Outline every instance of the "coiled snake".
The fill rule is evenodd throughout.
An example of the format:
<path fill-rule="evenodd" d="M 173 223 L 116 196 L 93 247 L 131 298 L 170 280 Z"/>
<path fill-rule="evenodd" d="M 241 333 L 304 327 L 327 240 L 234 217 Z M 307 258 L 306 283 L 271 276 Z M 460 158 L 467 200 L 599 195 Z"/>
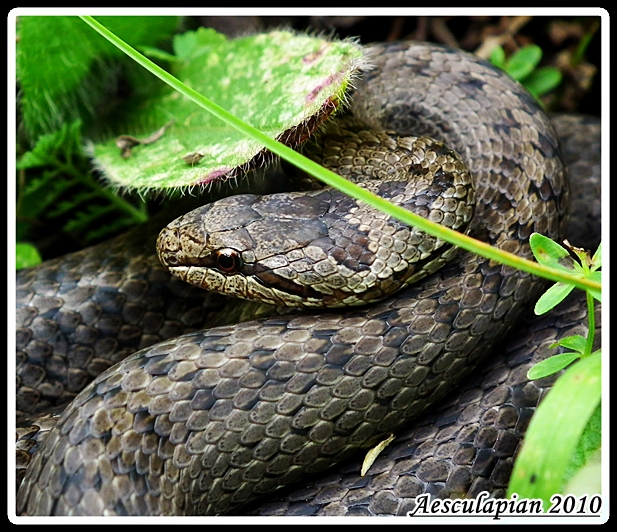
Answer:
<path fill-rule="evenodd" d="M 542 285 L 536 278 L 463 252 L 440 271 L 369 306 L 270 317 L 174 336 L 184 330 L 194 330 L 217 311 L 217 296 L 204 297 L 216 306 L 207 311 L 203 296 L 163 272 L 154 258 L 139 255 L 153 243 L 135 235 L 23 273 L 18 277 L 18 410 L 29 412 L 71 399 L 84 381 L 137 348 L 170 337 L 125 359 L 101 374 L 76 397 L 36 453 L 18 493 L 17 512 L 29 515 L 184 515 L 228 513 L 281 487 L 323 470 L 400 429 L 455 387 L 512 328 Z M 529 258 L 528 236 L 535 231 L 559 240 L 564 234 L 569 194 L 554 128 L 526 91 L 502 73 L 469 54 L 435 45 L 407 43 L 373 46 L 374 69 L 366 73 L 353 94 L 352 112 L 371 125 L 384 127 L 401 135 L 426 135 L 442 141 L 461 155 L 475 181 L 475 213 L 470 230 L 473 237 Z M 354 249 L 372 242 L 391 242 L 402 227 L 382 218 L 380 229 L 359 227 L 360 238 L 351 236 L 334 221 L 335 233 L 321 233 L 301 259 L 322 261 L 325 247 L 335 247 L 347 269 L 374 273 L 396 265 L 386 257 L 368 258 Z M 239 269 L 234 245 L 226 243 L 222 257 L 214 260 L 218 278 Z M 266 267 L 251 266 L 250 273 L 265 281 L 277 267 L 287 267 L 286 291 L 290 285 L 290 254 L 286 265 L 275 259 Z M 192 243 L 181 250 L 201 249 L 203 235 L 187 230 Z M 285 235 L 292 240 L 311 224 L 303 220 Z M 233 225 L 243 227 L 245 211 L 233 211 Z M 300 212 L 285 204 L 283 214 L 297 221 Z M 308 296 L 328 290 L 312 282 Z M 371 267 L 379 260 L 387 264 L 378 270 Z M 458 487 L 440 496 L 459 495 Z M 323 200 L 324 191 L 308 196 Z M 137 246 L 127 252 L 127 241 Z"/>

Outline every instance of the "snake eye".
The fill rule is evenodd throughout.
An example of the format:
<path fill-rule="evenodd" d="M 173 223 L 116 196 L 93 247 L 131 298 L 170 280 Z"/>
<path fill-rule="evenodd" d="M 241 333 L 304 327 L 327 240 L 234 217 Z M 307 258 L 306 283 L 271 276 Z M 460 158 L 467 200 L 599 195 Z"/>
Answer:
<path fill-rule="evenodd" d="M 215 251 L 216 266 L 222 273 L 232 274 L 238 272 L 242 266 L 242 260 L 239 252 L 232 249 L 226 248 Z"/>

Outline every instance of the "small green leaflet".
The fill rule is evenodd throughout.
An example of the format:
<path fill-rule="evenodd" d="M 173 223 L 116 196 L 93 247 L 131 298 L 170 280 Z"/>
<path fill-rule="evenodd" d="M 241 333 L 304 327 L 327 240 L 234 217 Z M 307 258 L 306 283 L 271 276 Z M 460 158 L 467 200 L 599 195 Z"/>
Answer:
<path fill-rule="evenodd" d="M 556 283 L 547 290 L 538 300 L 534 308 L 535 315 L 541 315 L 549 311 L 562 301 L 571 293 L 574 288 L 574 285 L 567 285 L 563 283 Z"/>
<path fill-rule="evenodd" d="M 570 352 L 568 353 L 560 354 L 552 356 L 536 364 L 528 371 L 527 375 L 528 379 L 533 380 L 540 379 L 553 374 L 563 369 L 580 357 L 580 353 Z"/>
<path fill-rule="evenodd" d="M 42 259 L 37 249 L 32 245 L 28 243 L 16 243 L 16 269 L 28 268 L 36 265 L 42 262 Z"/>
<path fill-rule="evenodd" d="M 507 59 L 503 68 L 515 79 L 522 80 L 526 78 L 535 68 L 541 59 L 542 55 L 542 51 L 540 47 L 536 45 L 529 45 L 519 49 Z"/>
<path fill-rule="evenodd" d="M 576 275 L 589 278 L 599 282 L 601 278 L 601 272 L 595 271 L 601 267 L 601 244 L 595 253 L 590 266 L 583 267 L 573 259 L 565 248 L 548 238 L 538 233 L 533 233 L 530 238 L 530 245 L 533 253 L 538 263 Z M 534 311 L 538 316 L 548 312 L 564 299 L 575 287 L 562 283 L 556 283 L 545 292 L 537 301 Z M 588 260 L 588 255 L 583 251 L 573 247 L 574 252 L 578 255 L 581 261 Z M 600 301 L 602 296 L 599 291 L 589 290 L 593 297 Z"/>
<path fill-rule="evenodd" d="M 571 273 L 577 265 L 565 248 L 552 240 L 538 233 L 533 233 L 530 238 L 530 245 L 533 253 L 537 261 L 541 264 Z"/>

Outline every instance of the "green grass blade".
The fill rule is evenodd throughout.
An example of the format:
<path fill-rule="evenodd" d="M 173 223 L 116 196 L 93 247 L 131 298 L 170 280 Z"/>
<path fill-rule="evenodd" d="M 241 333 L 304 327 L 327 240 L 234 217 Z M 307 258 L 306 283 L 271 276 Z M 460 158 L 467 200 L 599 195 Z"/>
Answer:
<path fill-rule="evenodd" d="M 179 92 L 233 127 L 253 138 L 258 140 L 268 149 L 328 185 L 335 187 L 341 191 L 429 234 L 467 250 L 506 265 L 550 280 L 572 284 L 582 289 L 591 288 L 601 291 L 601 286 L 587 279 L 578 278 L 490 246 L 490 245 L 429 221 L 404 209 L 348 181 L 273 139 L 229 113 L 194 90 L 183 84 L 167 72 L 150 61 L 89 16 L 81 16 L 84 21 L 141 65 Z"/>

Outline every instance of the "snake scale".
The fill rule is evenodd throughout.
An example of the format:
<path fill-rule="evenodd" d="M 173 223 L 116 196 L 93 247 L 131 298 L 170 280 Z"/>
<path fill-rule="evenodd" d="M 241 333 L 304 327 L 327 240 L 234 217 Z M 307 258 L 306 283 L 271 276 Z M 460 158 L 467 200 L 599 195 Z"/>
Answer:
<path fill-rule="evenodd" d="M 283 486 L 324 470 L 406 426 L 458 384 L 518 324 L 520 316 L 544 284 L 530 276 L 465 252 L 425 279 L 367 307 L 272 316 L 200 330 L 211 317 L 214 323 L 250 316 L 251 310 L 223 311 L 217 294 L 205 294 L 169 276 L 152 256 L 153 242 L 140 232 L 17 274 L 17 412 L 35 412 L 73 400 L 35 453 L 17 497 L 17 513 L 25 515 L 193 515 L 232 513 Z M 529 258 L 528 237 L 534 230 L 557 240 L 564 235 L 569 198 L 567 182 L 553 126 L 526 91 L 502 73 L 470 54 L 422 42 L 372 46 L 373 68 L 356 84 L 351 111 L 373 126 L 380 126 L 404 135 L 426 135 L 442 141 L 461 155 L 475 181 L 476 203 L 470 234 L 499 247 Z M 439 478 L 444 496 L 464 493 L 473 482 Z"/>

